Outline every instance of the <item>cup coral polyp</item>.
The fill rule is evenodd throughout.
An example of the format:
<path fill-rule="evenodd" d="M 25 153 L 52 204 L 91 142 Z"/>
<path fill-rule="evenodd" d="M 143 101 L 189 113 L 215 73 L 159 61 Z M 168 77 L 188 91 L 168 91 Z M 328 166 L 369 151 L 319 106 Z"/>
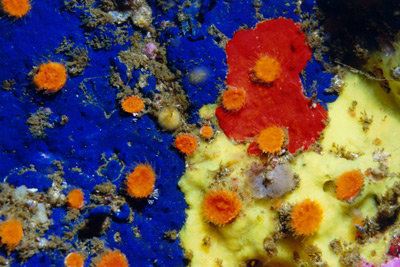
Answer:
<path fill-rule="evenodd" d="M 261 83 L 268 84 L 267 85 L 273 82 L 278 78 L 279 78 L 282 72 L 281 65 L 279 61 L 272 57 L 265 56 L 261 56 L 256 62 L 254 67 L 250 72 L 252 76 L 253 81 Z"/>
<path fill-rule="evenodd" d="M 20 221 L 15 219 L 10 219 L 6 221 L 5 221 L 0 224 L 0 233 L 1 243 L 6 245 L 8 249 L 13 249 L 19 244 L 23 237 L 24 236 L 23 229 L 22 225 Z"/>
<path fill-rule="evenodd" d="M 65 84 L 67 79 L 67 75 L 65 66 L 60 63 L 54 62 L 50 62 L 40 65 L 38 73 L 35 76 L 33 80 L 34 84 L 37 86 L 38 90 L 45 90 L 46 93 L 54 93 L 60 90 Z"/>
<path fill-rule="evenodd" d="M 228 111 L 238 111 L 244 107 L 246 100 L 246 93 L 244 89 L 242 88 L 230 88 L 224 92 L 222 97 L 222 101 L 224 108 Z"/>
<path fill-rule="evenodd" d="M 150 196 L 153 191 L 155 183 L 155 174 L 152 168 L 149 164 L 137 165 L 133 172 L 128 175 L 126 181 L 127 193 L 131 196 L 137 198 L 142 198 Z"/>
<path fill-rule="evenodd" d="M 177 108 L 173 107 L 164 107 L 158 114 L 158 122 L 163 129 L 167 130 L 172 131 L 177 129 L 181 124 L 182 122 L 182 118 L 180 113 Z"/>
<path fill-rule="evenodd" d="M 138 113 L 143 110 L 144 106 L 144 102 L 143 101 L 140 97 L 135 96 L 131 96 L 126 98 L 122 101 L 121 106 L 122 108 L 125 112 L 135 114 L 133 113 Z"/>
<path fill-rule="evenodd" d="M 70 267 L 83 267 L 84 263 L 84 260 L 81 254 L 74 252 L 70 252 L 66 257 L 64 261 L 65 266 Z"/>
<path fill-rule="evenodd" d="M 84 204 L 84 193 L 79 189 L 74 189 L 70 191 L 67 197 L 68 201 L 68 205 L 72 208 L 78 209 L 81 208 Z"/>
<path fill-rule="evenodd" d="M 261 131 L 259 136 L 257 140 L 259 147 L 264 153 L 275 153 L 280 151 L 283 145 L 285 136 L 284 131 L 279 127 L 273 126 L 265 129 Z"/>
<path fill-rule="evenodd" d="M 95 266 L 98 267 L 127 267 L 129 266 L 128 261 L 125 255 L 126 254 L 124 254 L 118 250 L 116 250 L 108 252 L 102 256 Z"/>
<path fill-rule="evenodd" d="M 202 136 L 207 139 L 210 139 L 213 135 L 214 131 L 212 127 L 207 125 L 204 125 L 200 130 L 200 132 L 201 136 Z"/>
<path fill-rule="evenodd" d="M 256 137 L 261 130 L 271 125 L 278 125 L 288 130 L 288 137 L 290 141 L 287 147 L 292 154 L 299 149 L 307 149 L 318 139 L 321 132 L 325 127 L 325 121 L 327 117 L 327 113 L 320 104 L 315 103 L 311 106 L 311 101 L 304 96 L 301 80 L 299 75 L 311 58 L 311 50 L 306 44 L 306 39 L 298 24 L 289 19 L 279 18 L 258 23 L 255 29 L 241 30 L 237 31 L 226 46 L 227 62 L 229 69 L 226 81 L 227 87 L 244 88 L 246 95 L 246 104 L 237 112 L 228 111 L 224 104 L 216 109 L 216 114 L 221 128 L 228 137 L 240 142 Z"/>
<path fill-rule="evenodd" d="M 203 204 L 203 213 L 207 221 L 211 222 L 217 225 L 222 225 L 231 222 L 239 213 L 241 209 L 242 205 L 236 193 L 225 190 L 217 190 L 209 192 L 205 197 Z"/>
<path fill-rule="evenodd" d="M 198 144 L 197 138 L 192 135 L 188 134 L 181 134 L 177 136 L 175 140 L 175 146 L 176 146 L 178 150 L 187 155 L 190 155 L 194 153 L 197 148 Z"/>
<path fill-rule="evenodd" d="M 29 0 L 2 0 L 1 3 L 2 8 L 4 12 L 11 16 L 18 18 L 20 18 L 24 16 L 28 13 L 31 8 L 31 6 Z"/>
<path fill-rule="evenodd" d="M 319 227 L 322 221 L 323 217 L 323 212 L 322 208 L 318 202 L 308 199 L 306 199 L 299 203 L 294 206 L 291 215 L 291 224 L 296 234 L 303 235 L 307 235 L 315 233 Z"/>
<path fill-rule="evenodd" d="M 335 183 L 336 185 L 336 193 L 338 198 L 342 200 L 350 200 L 358 194 L 363 184 L 363 177 L 360 171 L 356 170 L 350 170 L 352 171 L 347 171 L 340 175 L 338 179 L 337 179 Z"/>

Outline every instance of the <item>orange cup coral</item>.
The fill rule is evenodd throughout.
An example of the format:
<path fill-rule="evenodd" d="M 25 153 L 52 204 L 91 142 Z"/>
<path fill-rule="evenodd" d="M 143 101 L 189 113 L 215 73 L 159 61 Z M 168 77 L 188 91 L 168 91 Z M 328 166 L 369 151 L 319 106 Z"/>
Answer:
<path fill-rule="evenodd" d="M 301 202 L 295 205 L 292 211 L 291 216 L 291 224 L 296 234 L 303 235 L 307 235 L 315 233 L 319 227 L 322 221 L 323 217 L 323 211 L 321 205 L 317 201 L 313 201 L 309 199 L 306 199 Z"/>
<path fill-rule="evenodd" d="M 200 130 L 200 132 L 201 136 L 207 139 L 210 139 L 213 135 L 214 131 L 212 127 L 207 125 L 204 125 Z"/>
<path fill-rule="evenodd" d="M 9 219 L 9 220 L 2 222 L 0 226 L 0 234 L 1 242 L 7 246 L 7 249 L 13 249 L 19 244 L 23 237 L 24 236 L 23 229 L 22 225 L 20 221 L 15 219 Z"/>
<path fill-rule="evenodd" d="M 128 113 L 138 113 L 143 110 L 144 106 L 144 102 L 143 101 L 140 97 L 135 96 L 131 96 L 126 98 L 122 101 L 121 106 L 124 111 Z"/>
<path fill-rule="evenodd" d="M 280 151 L 283 145 L 284 142 L 285 134 L 281 127 L 272 126 L 265 129 L 261 131 L 257 140 L 260 149 L 265 153 L 275 153 Z"/>
<path fill-rule="evenodd" d="M 84 204 L 84 193 L 79 189 L 74 189 L 70 191 L 67 197 L 68 201 L 68 205 L 72 208 L 78 209 L 81 208 Z"/>
<path fill-rule="evenodd" d="M 359 192 L 360 191 L 363 184 L 363 177 L 360 171 L 356 170 L 350 170 L 352 171 L 347 171 L 340 175 L 338 179 L 337 179 L 335 183 L 336 185 L 336 193 L 338 198 L 342 200 L 349 200 L 356 196 Z"/>
<path fill-rule="evenodd" d="M 133 172 L 128 175 L 126 181 L 127 191 L 130 196 L 137 198 L 142 198 L 150 196 L 153 191 L 155 183 L 155 174 L 152 167 L 148 164 L 137 165 Z"/>
<path fill-rule="evenodd" d="M 217 225 L 222 225 L 231 222 L 239 213 L 241 209 L 242 205 L 236 193 L 225 190 L 214 190 L 205 195 L 203 206 L 203 213 L 205 217 L 208 221 L 213 223 Z"/>
<path fill-rule="evenodd" d="M 127 267 L 129 266 L 128 261 L 126 257 L 123 253 L 118 250 L 114 250 L 107 253 L 102 256 L 95 266 L 98 267 Z"/>
<path fill-rule="evenodd" d="M 246 93 L 244 89 L 242 88 L 230 88 L 224 92 L 222 98 L 222 103 L 224 107 L 227 111 L 238 111 L 244 107 L 246 100 Z"/>
<path fill-rule="evenodd" d="M 64 261 L 65 266 L 68 267 L 83 267 L 84 263 L 84 261 L 83 257 L 79 253 L 73 252 L 67 255 Z"/>
<path fill-rule="evenodd" d="M 198 142 L 195 136 L 188 134 L 181 134 L 177 136 L 175 140 L 175 146 L 176 146 L 178 150 L 187 155 L 190 155 L 194 153 L 197 148 L 198 144 Z"/>
<path fill-rule="evenodd" d="M 261 56 L 256 62 L 254 67 L 251 72 L 251 74 L 255 76 L 253 78 L 256 80 L 254 81 L 268 84 L 273 82 L 280 77 L 280 76 L 282 72 L 281 65 L 279 61 L 272 57 L 265 56 Z"/>
<path fill-rule="evenodd" d="M 51 62 L 40 65 L 38 73 L 35 76 L 33 82 L 38 88 L 38 90 L 44 90 L 48 93 L 54 93 L 60 90 L 65 85 L 67 78 L 66 70 L 65 66 L 60 63 L 54 62 Z"/>
<path fill-rule="evenodd" d="M 3 11 L 11 16 L 18 18 L 20 18 L 24 16 L 28 13 L 31 8 L 31 6 L 29 0 L 1 0 L 1 4 Z"/>

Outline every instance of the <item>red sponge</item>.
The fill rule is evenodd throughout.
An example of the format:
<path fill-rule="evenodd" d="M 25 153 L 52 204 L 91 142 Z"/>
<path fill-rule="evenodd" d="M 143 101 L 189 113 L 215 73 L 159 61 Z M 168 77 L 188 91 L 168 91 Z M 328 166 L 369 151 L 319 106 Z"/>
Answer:
<path fill-rule="evenodd" d="M 229 71 L 227 78 L 227 86 L 242 88 L 246 91 L 246 104 L 239 112 L 229 112 L 220 107 L 216 111 L 220 126 L 227 136 L 238 141 L 245 141 L 259 135 L 260 131 L 270 126 L 276 126 L 288 129 L 289 140 L 288 149 L 292 153 L 301 148 L 306 149 L 318 139 L 320 132 L 324 129 L 327 113 L 320 104 L 313 103 L 304 96 L 301 81 L 299 75 L 311 58 L 311 51 L 306 44 L 305 37 L 299 25 L 288 19 L 281 18 L 258 23 L 255 29 L 238 31 L 226 46 L 227 60 Z M 263 83 L 254 78 L 254 68 L 258 59 L 268 57 L 275 59 L 279 64 L 271 64 L 282 69 L 274 72 L 280 75 L 273 82 Z M 266 69 L 263 73 L 270 71 Z M 272 67 L 269 64 L 266 68 Z"/>

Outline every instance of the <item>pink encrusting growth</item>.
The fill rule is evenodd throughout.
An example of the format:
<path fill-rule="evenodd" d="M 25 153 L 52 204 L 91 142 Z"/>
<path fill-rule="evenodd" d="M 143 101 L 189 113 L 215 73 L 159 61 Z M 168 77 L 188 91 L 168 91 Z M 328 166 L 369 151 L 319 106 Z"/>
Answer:
<path fill-rule="evenodd" d="M 382 265 L 380 266 L 383 267 L 396 267 L 400 266 L 400 258 L 397 258 L 393 259 Z"/>
<path fill-rule="evenodd" d="M 152 42 L 150 42 L 146 44 L 142 51 L 142 53 L 148 57 L 149 58 L 153 60 L 155 60 L 157 55 L 157 51 L 158 51 L 156 44 Z"/>
<path fill-rule="evenodd" d="M 299 75 L 311 58 L 311 50 L 306 44 L 304 33 L 300 29 L 300 25 L 288 19 L 281 18 L 258 23 L 255 29 L 238 31 L 226 46 L 227 60 L 229 68 L 226 82 L 228 87 L 243 88 L 246 92 L 246 105 L 240 110 L 236 112 L 229 112 L 221 106 L 216 111 L 220 126 L 227 136 L 238 141 L 244 141 L 257 137 L 262 130 L 271 126 L 276 126 L 287 129 L 289 142 L 287 147 L 291 153 L 301 148 L 307 149 L 318 139 L 320 132 L 324 129 L 327 113 L 320 104 L 312 105 L 311 101 L 304 96 L 301 81 Z"/>

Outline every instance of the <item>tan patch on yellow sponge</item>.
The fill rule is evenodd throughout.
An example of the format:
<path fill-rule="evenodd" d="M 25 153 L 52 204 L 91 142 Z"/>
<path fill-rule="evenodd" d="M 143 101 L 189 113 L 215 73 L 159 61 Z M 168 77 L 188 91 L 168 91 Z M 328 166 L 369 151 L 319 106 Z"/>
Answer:
<path fill-rule="evenodd" d="M 373 153 L 380 149 L 391 154 L 388 172 L 400 172 L 400 165 L 392 163 L 400 162 L 400 149 L 398 149 L 398 137 L 396 133 L 400 132 L 400 116 L 393 104 L 377 83 L 369 82 L 353 74 L 348 74 L 345 80 L 346 86 L 337 101 L 328 105 L 330 122 L 321 141 L 322 153 L 311 151 L 300 154 L 291 165 L 294 173 L 299 174 L 300 186 L 292 192 L 279 199 L 253 199 L 251 189 L 245 182 L 247 171 L 254 162 L 260 163 L 262 159 L 246 154 L 247 145 L 231 143 L 223 133 L 217 134 L 211 144 L 201 141 L 197 150 L 187 161 L 188 167 L 179 183 L 189 207 L 187 211 L 187 220 L 181 232 L 181 240 L 186 252 L 192 255 L 191 266 L 215 266 L 222 261 L 223 267 L 238 266 L 252 259 L 257 259 L 267 266 L 297 266 L 301 263 L 312 264 L 313 259 L 309 255 L 311 244 L 320 250 L 322 260 L 330 266 L 341 266 L 340 261 L 341 254 L 332 252 L 329 245 L 336 238 L 348 244 L 348 248 L 359 248 L 362 257 L 378 265 L 384 261 L 389 242 L 394 230 L 390 228 L 385 233 L 377 235 L 361 245 L 355 242 L 357 233 L 355 222 L 360 222 L 360 218 L 373 217 L 377 212 L 375 196 L 384 194 L 398 177 L 374 179 L 366 174 L 363 187 L 358 195 L 349 201 L 338 199 L 335 189 L 330 190 L 328 184 L 334 185 L 336 180 L 343 172 L 356 169 L 362 173 L 378 168 L 379 163 L 373 160 Z M 323 211 L 323 219 L 313 235 L 293 237 L 290 234 L 276 243 L 277 254 L 270 257 L 263 247 L 265 238 L 271 239 L 279 224 L 277 211 L 271 208 L 278 202 L 285 206 L 297 204 L 306 199 L 317 200 Z M 242 210 L 232 223 L 221 226 L 211 224 L 204 219 L 202 211 L 202 202 L 206 192 L 218 189 L 227 189 L 236 191 L 243 201 Z M 329 152 L 333 144 L 344 146 L 347 151 L 355 151 L 359 153 L 350 160 Z M 363 132 L 363 126 L 358 119 L 365 110 L 373 120 L 367 132 Z M 357 116 L 351 116 L 349 108 L 354 100 L 358 103 L 353 112 Z M 375 142 L 377 138 L 382 141 L 378 146 Z M 296 263 L 293 255 L 298 255 Z"/>

